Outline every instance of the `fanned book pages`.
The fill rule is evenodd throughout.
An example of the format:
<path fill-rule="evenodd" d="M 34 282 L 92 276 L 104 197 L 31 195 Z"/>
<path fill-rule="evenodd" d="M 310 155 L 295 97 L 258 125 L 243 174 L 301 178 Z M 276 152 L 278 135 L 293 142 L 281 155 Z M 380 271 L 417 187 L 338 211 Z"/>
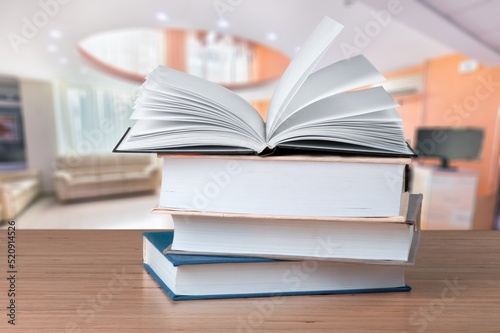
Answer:
<path fill-rule="evenodd" d="M 405 140 L 401 119 L 395 109 L 398 105 L 382 87 L 366 88 L 384 80 L 383 76 L 361 55 L 337 62 L 312 73 L 314 68 L 343 27 L 332 19 L 325 17 L 311 34 L 289 65 L 279 82 L 272 97 L 265 122 L 254 108 L 237 94 L 219 85 L 191 75 L 162 66 L 157 67 L 146 79 L 140 90 L 131 119 L 136 121 L 133 127 L 126 132 L 115 148 L 115 152 L 187 153 L 222 154 L 269 154 L 277 148 L 286 149 L 315 150 L 338 153 L 371 154 L 407 156 L 415 155 Z"/>

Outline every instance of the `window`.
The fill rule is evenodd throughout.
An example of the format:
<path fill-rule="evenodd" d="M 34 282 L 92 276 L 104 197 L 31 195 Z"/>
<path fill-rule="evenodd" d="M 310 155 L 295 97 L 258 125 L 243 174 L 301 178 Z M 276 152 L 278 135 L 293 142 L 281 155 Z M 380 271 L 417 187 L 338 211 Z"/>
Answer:
<path fill-rule="evenodd" d="M 58 154 L 77 154 L 82 155 L 103 152 L 111 152 L 125 131 L 131 124 L 129 119 L 137 92 L 137 89 L 97 87 L 89 85 L 72 83 L 59 83 L 56 87 L 56 103 L 57 107 L 56 120 L 56 126 L 58 133 Z"/>

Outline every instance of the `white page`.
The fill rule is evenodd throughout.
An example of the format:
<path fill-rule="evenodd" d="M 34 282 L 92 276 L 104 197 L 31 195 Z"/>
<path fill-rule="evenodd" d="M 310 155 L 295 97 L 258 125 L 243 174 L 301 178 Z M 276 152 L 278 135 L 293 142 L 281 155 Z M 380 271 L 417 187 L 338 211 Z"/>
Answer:
<path fill-rule="evenodd" d="M 396 109 L 385 109 L 387 110 L 382 110 L 358 115 L 348 116 L 338 119 L 331 119 L 327 121 L 321 121 L 298 125 L 293 128 L 288 128 L 280 132 L 280 134 L 287 133 L 296 130 L 300 129 L 309 128 L 313 129 L 314 127 L 323 126 L 330 126 L 335 124 L 339 124 L 340 126 L 344 126 L 344 124 L 357 123 L 359 122 L 362 125 L 367 126 L 371 126 L 371 124 L 392 124 L 396 127 L 402 127 L 402 120 Z"/>
<path fill-rule="evenodd" d="M 267 116 L 266 134 L 268 139 L 275 126 L 275 120 L 281 116 L 281 114 L 297 91 L 332 43 L 343 27 L 342 25 L 328 17 L 324 17 L 322 20 L 302 46 L 285 71 L 278 84 L 272 97 Z"/>
<path fill-rule="evenodd" d="M 173 121 L 151 120 L 145 120 L 137 123 L 130 131 L 134 136 L 142 136 L 147 135 L 153 133 L 158 133 L 170 131 L 187 130 L 191 129 L 195 130 L 198 128 L 205 128 L 209 127 L 213 130 L 212 126 L 197 122 L 179 122 Z"/>
<path fill-rule="evenodd" d="M 194 146 L 204 145 L 221 146 L 231 146 L 246 147 L 255 150 L 263 145 L 252 136 L 238 130 L 222 127 L 215 128 L 210 124 L 205 124 L 197 122 L 178 122 L 174 121 L 142 120 L 135 125 L 130 131 L 128 135 L 128 140 L 123 142 L 120 146 L 121 149 L 126 150 L 143 148 L 144 149 L 151 149 Z"/>
<path fill-rule="evenodd" d="M 172 249 L 198 252 L 229 253 L 237 254 L 301 256 L 306 257 L 359 259 L 372 260 L 393 260 L 408 261 L 413 225 L 401 223 L 346 222 L 307 220 L 268 219 L 262 218 L 191 216 L 187 219 L 180 216 L 173 215 L 176 234 Z M 329 253 L 318 253 L 317 246 L 320 237 L 338 245 Z"/>
<path fill-rule="evenodd" d="M 130 130 L 131 135 L 131 139 L 140 137 L 163 136 L 168 140 L 170 135 L 182 132 L 185 133 L 189 133 L 199 131 L 218 133 L 231 133 L 236 136 L 243 137 L 253 142 L 257 142 L 254 137 L 234 129 L 223 127 L 219 127 L 215 128 L 210 124 L 197 122 L 177 121 L 146 120 L 145 120 L 140 122 Z"/>
<path fill-rule="evenodd" d="M 257 133 L 247 126 L 243 125 L 241 119 L 235 119 L 230 114 L 219 111 L 221 110 L 212 109 L 201 106 L 193 108 L 188 105 L 181 103 L 167 103 L 163 104 L 144 104 L 136 105 L 130 119 L 154 120 L 187 121 L 195 121 L 209 123 L 215 126 L 219 126 L 228 128 L 232 128 L 251 135 L 255 137 L 259 137 Z"/>
<path fill-rule="evenodd" d="M 134 111 L 130 118 L 131 119 L 149 119 L 149 112 L 151 111 L 160 113 L 164 111 L 174 113 L 185 114 L 213 119 L 217 119 L 224 122 L 236 124 L 242 129 L 251 128 L 245 124 L 240 118 L 237 118 L 230 114 L 206 105 L 197 103 L 171 102 L 166 103 L 141 103 L 134 106 Z"/>
<path fill-rule="evenodd" d="M 218 95 L 215 94 L 217 90 L 234 95 L 234 94 L 226 89 L 214 84 L 186 74 L 166 68 L 158 68 L 156 71 L 149 75 L 139 94 L 131 119 L 139 119 L 143 120 L 152 119 L 159 119 L 159 114 L 163 111 L 174 113 L 180 111 L 185 114 L 200 118 L 200 122 L 210 123 L 207 119 L 213 119 L 211 125 L 234 129 L 238 127 L 244 136 L 252 135 L 260 142 L 259 151 L 266 147 L 263 136 L 264 130 L 264 124 L 262 119 L 255 110 L 244 101 L 246 107 L 251 109 L 251 114 L 257 118 L 262 124 L 256 128 L 253 127 L 248 124 L 248 116 L 245 120 L 245 112 L 235 112 L 235 110 L 229 110 L 226 105 L 222 105 L 217 101 Z M 207 97 L 193 92 L 194 90 L 185 90 L 187 84 L 192 89 L 199 89 L 191 85 L 191 81 L 195 82 L 199 81 L 203 81 L 200 86 L 206 85 L 215 89 L 210 90 L 216 95 Z M 188 121 L 193 119 L 189 117 L 177 118 L 167 115 L 162 119 L 177 121 L 183 120 Z M 132 132 L 132 136 L 139 134 L 137 130 Z M 235 96 L 237 100 L 242 99 L 238 96 Z M 150 111 L 156 111 L 153 115 Z M 169 124 L 163 124 L 164 128 Z M 232 95 L 228 97 L 235 99 Z M 215 100 L 211 98 L 215 96 Z"/>
<path fill-rule="evenodd" d="M 395 122 L 393 123 L 403 122 L 399 114 L 396 109 L 392 108 L 370 113 L 348 117 L 343 118 L 341 121 L 353 121 L 370 122 L 374 121 L 385 122 Z"/>
<path fill-rule="evenodd" d="M 354 152 L 358 151 L 363 152 L 394 153 L 401 154 L 413 154 L 406 146 L 398 145 L 392 145 L 385 143 L 374 142 L 376 140 L 369 140 L 373 143 L 369 146 L 365 146 L 366 138 L 354 138 L 352 137 L 348 139 L 345 137 L 329 138 L 325 138 L 325 136 L 304 136 L 297 138 L 292 138 L 288 140 L 284 140 L 280 145 L 280 147 L 289 148 L 306 149 L 330 151 L 347 151 Z M 330 140 L 334 140 L 335 141 L 327 142 Z"/>
<path fill-rule="evenodd" d="M 171 175 L 163 179 L 160 200 L 160 207 L 182 210 L 194 210 L 212 212 L 248 214 L 264 214 L 288 216 L 320 217 L 365 216 L 375 217 L 399 216 L 403 179 L 404 165 L 369 163 L 319 163 L 315 161 L 292 161 L 231 159 L 217 158 L 201 158 L 164 158 L 164 174 Z M 218 182 L 213 177 L 229 169 L 237 171 L 226 176 L 227 184 L 216 189 L 217 194 L 205 193 L 205 186 L 211 182 Z M 393 173 L 399 184 L 388 184 L 384 176 L 388 172 Z"/>
<path fill-rule="evenodd" d="M 228 94 L 227 98 L 234 98 L 234 93 L 220 86 L 205 80 L 180 72 L 165 67 L 161 67 L 163 73 L 165 70 L 172 71 L 178 76 L 167 75 L 173 82 L 162 80 L 161 77 L 162 73 L 153 72 L 148 78 L 144 85 L 144 93 L 139 96 L 137 105 L 142 105 L 143 101 L 148 103 L 150 96 L 156 99 L 163 105 L 169 105 L 168 101 L 172 102 L 181 103 L 187 107 L 191 107 L 195 111 L 201 108 L 200 113 L 204 113 L 208 112 L 213 113 L 216 118 L 225 118 L 232 122 L 237 123 L 243 129 L 249 129 L 264 141 L 264 122 L 258 113 L 245 101 L 238 96 L 231 106 L 238 103 L 243 102 L 241 112 L 235 112 L 238 108 L 232 109 L 219 101 L 217 91 L 223 94 Z M 213 88 L 210 90 L 200 90 L 203 92 L 207 91 L 213 95 L 204 95 L 196 92 L 196 84 L 191 90 L 189 83 L 181 84 L 186 80 L 176 81 L 180 77 L 188 76 L 187 80 L 195 82 L 200 81 L 202 82 L 201 86 L 205 85 Z M 257 116 L 258 121 L 251 121 L 249 120 Z M 167 95 L 162 97 L 162 93 Z M 152 91 L 157 93 L 151 93 Z"/>
<path fill-rule="evenodd" d="M 202 124 L 208 124 L 211 126 L 215 126 L 223 128 L 227 128 L 242 133 L 242 135 L 255 136 L 246 131 L 242 131 L 240 127 L 237 126 L 230 122 L 225 122 L 218 119 L 214 119 L 209 117 L 201 117 L 198 115 L 194 116 L 187 113 L 185 114 L 177 112 L 159 111 L 143 111 L 143 118 L 139 118 L 146 121 L 157 120 L 155 121 L 174 122 L 190 122 Z M 169 123 L 165 123 L 157 129 L 168 130 L 168 126 L 164 125 Z"/>
<path fill-rule="evenodd" d="M 191 102 L 177 101 L 168 102 L 164 101 L 160 102 L 146 101 L 146 99 L 137 103 L 134 107 L 134 111 L 129 119 L 155 119 L 161 116 L 162 113 L 177 113 L 180 115 L 191 115 L 196 117 L 212 119 L 235 125 L 242 129 L 242 131 L 252 131 L 256 137 L 258 134 L 241 119 L 228 112 L 225 112 L 212 106 L 206 104 L 190 101 Z"/>
<path fill-rule="evenodd" d="M 343 125 L 319 126 L 315 126 L 312 130 L 309 128 L 304 128 L 284 134 L 281 140 L 283 142 L 291 138 L 295 138 L 305 136 L 324 137 L 324 140 L 344 139 L 348 139 L 352 137 L 356 137 L 363 138 L 367 146 L 371 146 L 372 142 L 370 142 L 371 138 L 376 137 L 382 138 L 389 144 L 399 145 L 403 146 L 404 144 L 403 132 L 395 126 L 387 126 L 376 123 L 372 125 L 368 124 L 363 125 L 359 123 L 355 125 L 347 124 Z M 397 141 L 401 139 L 401 143 Z"/>
<path fill-rule="evenodd" d="M 291 129 L 297 126 L 303 127 L 308 124 L 313 124 L 318 122 L 329 121 L 333 119 L 340 119 L 346 117 L 350 117 L 397 107 L 399 105 L 380 87 L 368 89 L 344 93 L 332 96 L 318 101 L 304 108 L 289 118 L 286 123 L 276 130 L 276 134 L 269 142 L 269 147 L 274 147 L 279 143 L 277 139 L 280 132 L 286 129 Z"/>
<path fill-rule="evenodd" d="M 353 128 L 359 127 L 364 129 L 369 128 L 369 132 L 380 130 L 385 132 L 394 129 L 401 133 L 404 137 L 404 132 L 402 129 L 402 121 L 399 115 L 395 109 L 389 109 L 350 117 L 346 117 L 341 119 L 332 119 L 328 121 L 318 121 L 317 123 L 313 123 L 298 125 L 291 129 L 289 128 L 282 131 L 275 137 L 277 141 L 281 142 L 291 134 L 300 130 L 308 131 L 314 133 L 317 129 L 326 128 L 331 128 L 336 130 L 340 129 Z"/>
<path fill-rule="evenodd" d="M 379 150 L 402 152 L 400 153 L 407 152 L 402 147 L 398 146 L 394 146 L 386 142 L 382 137 L 376 138 L 375 137 L 369 138 L 370 146 L 365 144 L 368 138 L 359 135 L 357 136 L 353 135 L 349 137 L 345 136 L 334 137 L 325 139 L 325 136 L 318 135 L 316 136 L 303 136 L 296 138 L 292 138 L 287 142 L 302 141 L 302 140 L 309 141 L 321 141 L 321 142 L 335 139 L 334 143 L 335 142 L 339 142 L 347 144 L 363 146 L 367 146 Z"/>
<path fill-rule="evenodd" d="M 315 126 L 312 131 L 310 128 L 305 128 L 285 134 L 281 141 L 284 141 L 289 138 L 304 136 L 314 136 L 318 137 L 325 136 L 325 140 L 333 138 L 348 138 L 352 136 L 360 136 L 370 138 L 376 136 L 384 138 L 389 143 L 393 141 L 395 136 L 399 137 L 402 133 L 397 127 L 384 124 L 375 123 L 372 125 L 367 125 L 357 124 L 353 125 L 349 124 L 341 125 L 336 124 L 328 126 Z M 379 127 L 377 126 L 383 127 L 375 129 L 374 127 Z M 373 130 L 369 131 L 371 127 Z"/>
<path fill-rule="evenodd" d="M 246 124 L 260 134 L 262 141 L 264 141 L 265 134 L 264 123 L 257 111 L 246 101 L 238 95 L 231 91 L 219 85 L 203 79 L 163 66 L 159 66 L 153 73 L 153 77 L 164 84 L 175 86 L 176 90 L 191 92 L 199 92 L 198 95 L 203 95 L 207 100 L 220 106 L 222 106 L 231 113 L 244 120 Z"/>
<path fill-rule="evenodd" d="M 138 103 L 147 103 L 150 101 L 155 100 L 161 103 L 174 102 L 195 106 L 202 105 L 208 108 L 216 110 L 226 110 L 229 117 L 232 114 L 236 119 L 241 119 L 241 115 L 229 110 L 227 106 L 212 98 L 196 92 L 196 90 L 186 90 L 186 87 L 173 85 L 173 82 L 167 81 L 161 81 L 158 77 L 159 73 L 152 73 L 144 84 L 138 99 L 137 98 Z M 220 86 L 218 87 L 223 90 L 228 90 Z M 214 84 L 213 83 L 206 81 L 208 83 Z M 184 73 L 180 74 L 189 75 Z"/>
<path fill-rule="evenodd" d="M 221 151 L 225 151 L 228 149 L 223 149 L 224 146 L 229 147 L 229 146 L 236 147 L 249 148 L 247 150 L 255 151 L 255 148 L 251 145 L 247 145 L 249 141 L 233 133 L 227 133 L 208 131 L 190 131 L 190 132 L 170 134 L 167 138 L 163 135 L 159 135 L 143 138 L 139 141 L 129 140 L 119 147 L 124 151 L 137 149 L 139 150 L 162 149 L 183 148 L 187 151 L 193 151 L 198 146 L 211 146 L 213 152 Z M 231 151 L 236 150 L 242 150 L 240 149 L 231 149 Z"/>
<path fill-rule="evenodd" d="M 374 87 L 374 88 L 338 94 L 316 102 L 306 107 L 289 119 L 288 123 L 290 128 L 297 125 L 313 124 L 314 123 L 328 121 L 334 119 L 343 119 L 370 113 L 375 113 L 381 111 L 397 107 L 400 105 L 381 87 Z"/>
<path fill-rule="evenodd" d="M 276 121 L 275 126 L 277 127 L 281 124 L 291 115 L 301 109 L 319 100 L 342 92 L 374 84 L 385 80 L 384 76 L 362 55 L 359 55 L 354 57 L 340 61 L 319 70 L 308 76 L 304 83 L 292 99 L 281 115 Z"/>

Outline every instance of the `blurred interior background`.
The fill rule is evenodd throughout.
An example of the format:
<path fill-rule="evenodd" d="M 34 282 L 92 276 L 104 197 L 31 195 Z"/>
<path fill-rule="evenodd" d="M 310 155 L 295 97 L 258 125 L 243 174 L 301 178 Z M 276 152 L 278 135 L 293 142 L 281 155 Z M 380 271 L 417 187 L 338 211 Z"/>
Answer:
<path fill-rule="evenodd" d="M 224 85 L 249 100 L 264 118 L 275 85 L 288 64 L 317 23 L 327 15 L 346 26 L 317 68 L 362 53 L 386 76 L 385 89 L 397 100 L 407 138 L 420 154 L 412 166 L 411 185 L 413 191 L 424 193 L 423 229 L 498 229 L 500 106 L 500 2 L 491 0 L 276 0 L 272 1 L 256 0 L 148 0 L 142 1 L 50 0 L 2 1 L 0 5 L 0 122 L 0 216 L 2 220 L 16 219 L 19 228 L 163 228 L 171 226 L 169 218 L 148 213 L 157 203 L 161 169 L 155 157 L 112 155 L 111 151 L 128 126 L 137 90 L 147 74 L 160 63 Z"/>

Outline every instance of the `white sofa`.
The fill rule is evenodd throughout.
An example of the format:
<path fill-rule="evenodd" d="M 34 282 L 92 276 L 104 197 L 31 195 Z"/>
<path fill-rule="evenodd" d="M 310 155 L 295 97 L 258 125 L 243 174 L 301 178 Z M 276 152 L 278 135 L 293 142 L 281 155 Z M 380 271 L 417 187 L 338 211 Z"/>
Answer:
<path fill-rule="evenodd" d="M 106 196 L 129 193 L 148 192 L 154 192 L 160 187 L 160 171 L 155 156 L 144 154 L 94 154 L 83 156 L 74 156 L 68 155 L 58 157 L 56 163 L 56 170 L 54 174 L 54 185 L 57 197 L 61 201 L 66 201 L 78 199 L 99 197 Z"/>
<path fill-rule="evenodd" d="M 3 221 L 13 219 L 41 194 L 41 176 L 39 171 L 31 170 L 19 170 L 19 171 L 0 172 L 0 219 Z"/>

